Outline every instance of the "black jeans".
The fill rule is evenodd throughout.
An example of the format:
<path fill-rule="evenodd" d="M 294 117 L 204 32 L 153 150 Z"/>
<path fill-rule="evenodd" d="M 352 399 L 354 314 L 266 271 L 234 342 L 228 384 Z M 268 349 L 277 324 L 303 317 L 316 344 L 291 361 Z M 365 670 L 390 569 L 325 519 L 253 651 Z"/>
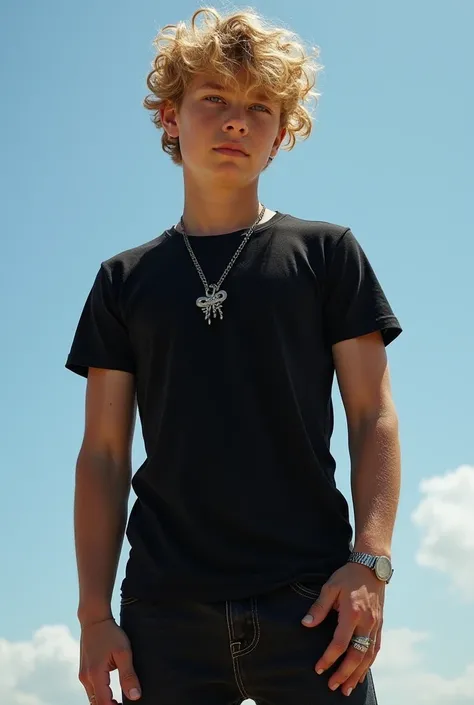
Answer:
<path fill-rule="evenodd" d="M 340 660 L 325 674 L 318 676 L 313 668 L 331 640 L 337 623 L 337 613 L 333 611 L 322 624 L 309 630 L 300 624 L 302 618 L 319 593 L 318 587 L 296 583 L 264 595 L 237 601 L 206 603 L 176 601 L 152 602 L 124 598 L 121 607 L 121 625 L 130 639 L 135 668 L 143 690 L 139 705 L 236 705 L 249 697 L 261 705 L 377 705 L 371 674 L 347 698 L 339 689 L 333 693 L 328 687 L 328 681 Z M 128 705 L 132 702 L 124 696 L 123 703 Z"/>

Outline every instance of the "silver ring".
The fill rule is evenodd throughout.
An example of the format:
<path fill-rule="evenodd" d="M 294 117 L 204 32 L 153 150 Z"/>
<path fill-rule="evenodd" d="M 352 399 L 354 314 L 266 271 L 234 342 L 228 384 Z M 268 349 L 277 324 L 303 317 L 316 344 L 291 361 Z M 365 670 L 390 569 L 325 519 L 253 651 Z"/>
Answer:
<path fill-rule="evenodd" d="M 368 647 L 362 645 L 357 642 L 351 642 L 352 647 L 357 650 L 365 654 L 368 650 Z"/>
<path fill-rule="evenodd" d="M 370 637 L 362 636 L 352 636 L 350 644 L 357 650 L 364 653 L 367 651 L 372 643 L 372 639 Z"/>

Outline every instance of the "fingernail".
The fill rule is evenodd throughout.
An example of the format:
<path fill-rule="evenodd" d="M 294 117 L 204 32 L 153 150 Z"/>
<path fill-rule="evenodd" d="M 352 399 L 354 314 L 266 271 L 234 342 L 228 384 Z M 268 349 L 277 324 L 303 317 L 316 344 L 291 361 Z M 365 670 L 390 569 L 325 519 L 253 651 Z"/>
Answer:
<path fill-rule="evenodd" d="M 309 614 L 308 614 L 303 618 L 302 622 L 305 624 L 311 624 L 313 621 L 313 616 Z"/>
<path fill-rule="evenodd" d="M 140 698 L 140 692 L 138 689 L 134 688 L 129 691 L 129 698 L 133 700 Z"/>
<path fill-rule="evenodd" d="M 321 675 L 325 672 L 324 671 L 323 669 L 319 669 L 315 672 L 319 675 Z"/>
<path fill-rule="evenodd" d="M 350 695 L 352 692 L 353 688 L 352 687 L 348 689 L 347 692 L 347 696 L 351 696 Z"/>
<path fill-rule="evenodd" d="M 330 689 L 334 691 L 338 688 L 340 684 L 338 683 L 336 683 L 332 685 L 331 684 Z"/>

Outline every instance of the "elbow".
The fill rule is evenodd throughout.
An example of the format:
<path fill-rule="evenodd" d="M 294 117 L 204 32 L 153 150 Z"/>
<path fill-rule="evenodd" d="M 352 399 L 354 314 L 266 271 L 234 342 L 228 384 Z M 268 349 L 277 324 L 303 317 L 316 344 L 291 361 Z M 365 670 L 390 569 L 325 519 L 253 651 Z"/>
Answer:
<path fill-rule="evenodd" d="M 366 408 L 362 409 L 350 419 L 348 419 L 348 425 L 349 435 L 356 436 L 363 434 L 376 428 L 390 430 L 398 432 L 399 423 L 398 416 L 393 400 L 390 398 L 379 404 Z"/>
<path fill-rule="evenodd" d="M 123 457 L 117 457 L 104 450 L 91 449 L 83 445 L 79 453 L 76 465 L 76 482 L 85 479 L 92 482 L 104 483 L 111 487 L 113 486 L 119 488 L 128 493 L 130 487 L 132 474 L 131 459 L 128 454 Z"/>

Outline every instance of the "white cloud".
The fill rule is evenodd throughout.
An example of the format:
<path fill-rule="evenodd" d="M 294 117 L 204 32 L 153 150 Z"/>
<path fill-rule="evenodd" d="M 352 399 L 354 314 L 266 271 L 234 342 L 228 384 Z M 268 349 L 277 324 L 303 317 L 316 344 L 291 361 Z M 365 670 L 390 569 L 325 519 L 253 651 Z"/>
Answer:
<path fill-rule="evenodd" d="M 0 704 L 5 705 L 66 705 L 84 705 L 87 701 L 84 689 L 78 680 L 79 645 L 66 626 L 45 626 L 36 631 L 30 641 L 12 642 L 0 638 Z M 114 694 L 120 693 L 116 674 L 111 674 Z"/>
<path fill-rule="evenodd" d="M 412 515 L 412 520 L 422 531 L 421 544 L 416 557 L 420 565 L 433 568 L 448 574 L 454 586 L 466 600 L 474 600 L 474 466 L 464 465 L 442 476 L 436 476 L 422 481 L 420 489 L 424 497 Z"/>
<path fill-rule="evenodd" d="M 373 668 L 375 685 L 379 702 L 385 705 L 399 705 L 405 703 L 420 705 L 472 705 L 474 701 L 474 662 L 464 668 L 464 671 L 451 677 L 445 677 L 431 671 L 427 665 L 420 646 L 429 639 L 429 635 L 404 628 L 384 631 L 383 647 Z"/>

